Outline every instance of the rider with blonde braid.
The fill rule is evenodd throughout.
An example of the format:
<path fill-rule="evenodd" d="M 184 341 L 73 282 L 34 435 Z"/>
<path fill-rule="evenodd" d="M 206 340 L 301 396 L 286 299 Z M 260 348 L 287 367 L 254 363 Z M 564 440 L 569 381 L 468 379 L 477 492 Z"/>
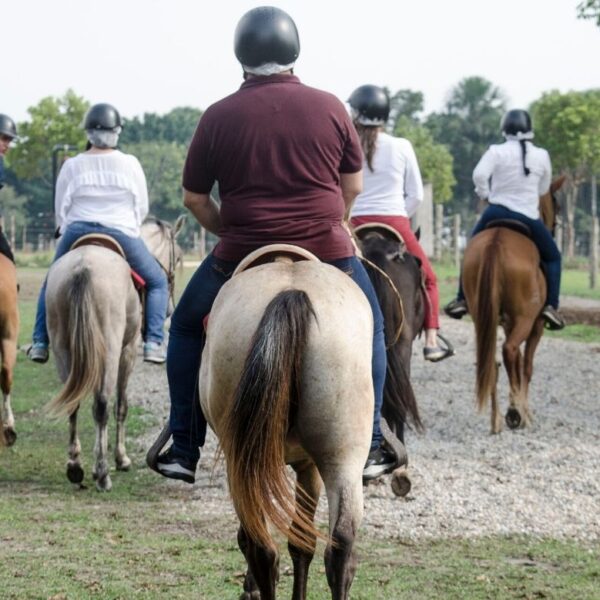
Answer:
<path fill-rule="evenodd" d="M 435 363 L 452 355 L 453 351 L 438 346 L 437 333 L 439 326 L 439 294 L 436 277 L 428 258 L 411 229 L 410 218 L 416 211 L 423 198 L 423 187 L 420 171 L 412 145 L 407 139 L 390 136 L 383 130 L 390 113 L 389 97 L 382 88 L 372 85 L 363 85 L 356 89 L 349 98 L 354 124 L 360 138 L 364 155 L 363 172 L 363 192 L 358 195 L 351 211 L 351 224 L 356 227 L 363 224 L 375 222 L 390 226 L 402 236 L 408 251 L 420 260 L 427 292 L 426 312 L 424 325 L 426 333 L 425 337 L 424 358 Z"/>
<path fill-rule="evenodd" d="M 551 234 L 540 218 L 539 198 L 549 191 L 552 173 L 550 160 L 547 150 L 534 146 L 531 141 L 534 136 L 530 115 L 524 110 L 516 109 L 507 112 L 503 118 L 501 128 L 506 141 L 502 144 L 490 146 L 474 169 L 473 178 L 477 195 L 483 200 L 487 200 L 489 204 L 472 231 L 471 237 L 485 229 L 489 222 L 504 219 L 516 220 L 527 226 L 539 251 L 547 282 L 547 295 L 546 304 L 541 314 L 550 329 L 560 330 L 566 325 L 558 312 L 561 271 L 561 255 Z M 459 319 L 469 312 L 460 280 L 457 298 L 451 301 L 444 309 L 448 316 Z"/>

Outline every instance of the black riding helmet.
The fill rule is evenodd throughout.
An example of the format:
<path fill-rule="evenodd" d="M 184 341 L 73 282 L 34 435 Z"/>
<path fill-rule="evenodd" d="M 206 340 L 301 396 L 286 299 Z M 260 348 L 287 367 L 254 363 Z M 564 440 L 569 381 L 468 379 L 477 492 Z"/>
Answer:
<path fill-rule="evenodd" d="M 17 131 L 15 123 L 9 116 L 4 114 L 0 114 L 0 135 L 4 135 L 13 139 L 17 137 Z"/>
<path fill-rule="evenodd" d="M 348 101 L 353 111 L 353 118 L 363 125 L 370 125 L 375 126 L 384 125 L 388 120 L 390 109 L 390 104 L 389 99 L 385 91 L 380 87 L 373 85 L 363 85 L 354 90 Z"/>
<path fill-rule="evenodd" d="M 300 50 L 299 36 L 295 23 L 289 15 L 279 8 L 268 6 L 253 8 L 242 16 L 235 30 L 234 43 L 235 55 L 243 66 L 256 67 L 269 63 L 275 63 L 283 66 L 291 64 L 298 58 Z"/>
<path fill-rule="evenodd" d="M 86 130 L 106 130 L 111 131 L 122 126 L 121 118 L 119 113 L 115 107 L 106 103 L 100 103 L 92 106 L 88 111 L 85 117 L 83 127 Z"/>
<path fill-rule="evenodd" d="M 501 130 L 504 135 L 515 135 L 532 133 L 532 123 L 531 118 L 528 112 L 521 109 L 514 109 L 507 112 L 504 116 L 501 123 Z"/>

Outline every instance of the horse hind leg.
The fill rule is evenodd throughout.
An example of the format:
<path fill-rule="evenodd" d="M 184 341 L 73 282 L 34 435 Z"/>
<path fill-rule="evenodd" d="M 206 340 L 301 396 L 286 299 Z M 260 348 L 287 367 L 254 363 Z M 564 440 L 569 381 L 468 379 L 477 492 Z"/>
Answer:
<path fill-rule="evenodd" d="M 297 474 L 296 505 L 308 516 L 313 520 L 315 514 L 322 485 L 320 476 L 314 463 L 307 461 L 293 466 Z M 307 591 L 308 571 L 313 558 L 316 545 L 316 537 L 311 536 L 312 551 L 310 552 L 288 542 L 288 548 L 294 567 L 294 579 L 292 600 L 305 600 Z"/>
<path fill-rule="evenodd" d="M 275 600 L 279 568 L 279 556 L 275 547 L 267 548 L 257 545 L 241 526 L 238 531 L 238 544 L 247 561 L 248 568 L 244 582 L 244 592 L 240 595 L 240 600 Z"/>
<path fill-rule="evenodd" d="M 495 369 L 494 382 L 491 393 L 491 433 L 496 434 L 502 432 L 502 420 L 498 406 L 498 399 L 497 388 L 499 372 L 499 363 L 495 361 L 494 366 Z"/>
<path fill-rule="evenodd" d="M 17 436 L 14 424 L 14 417 L 11 404 L 11 392 L 13 380 L 13 371 L 16 360 L 16 344 L 11 340 L 4 339 L 1 344 L 2 358 L 2 366 L 0 372 L 0 386 L 3 396 L 3 402 L 2 415 L 0 415 L 0 435 L 4 435 L 4 442 L 9 446 L 13 445 L 16 441 Z"/>
<path fill-rule="evenodd" d="M 67 477 L 71 483 L 80 486 L 84 478 L 84 471 L 81 465 L 80 459 L 81 447 L 77 429 L 77 422 L 78 408 L 69 417 L 69 459 L 67 463 Z"/>
<path fill-rule="evenodd" d="M 124 471 L 128 471 L 131 465 L 131 461 L 126 452 L 125 441 L 125 422 L 128 411 L 127 384 L 135 362 L 136 352 L 136 346 L 134 342 L 124 348 L 120 360 L 117 384 L 117 400 L 115 404 L 116 435 L 115 460 L 117 470 Z"/>
<path fill-rule="evenodd" d="M 102 390 L 94 394 L 93 414 L 96 427 L 96 438 L 94 450 L 95 458 L 95 463 L 93 471 L 93 478 L 96 483 L 96 487 L 98 491 L 109 491 L 112 487 L 107 457 L 108 451 L 108 433 L 107 428 L 109 412 L 107 394 Z"/>
<path fill-rule="evenodd" d="M 324 471 L 321 471 L 328 497 L 331 540 L 328 544 L 325 553 L 325 564 L 327 577 L 333 600 L 347 600 L 357 567 L 357 559 L 355 549 L 355 539 L 363 514 L 362 477 L 362 467 L 350 476 L 338 468 L 337 473 L 331 465 Z"/>
<path fill-rule="evenodd" d="M 530 425 L 532 421 L 532 416 L 529 408 L 528 401 L 529 385 L 531 381 L 533 373 L 533 359 L 535 352 L 543 334 L 544 323 L 542 319 L 538 318 L 535 323 L 525 345 L 524 362 L 524 389 L 523 408 L 526 421 L 526 425 Z"/>
<path fill-rule="evenodd" d="M 526 393 L 525 379 L 523 367 L 523 359 L 520 348 L 521 343 L 528 337 L 530 328 L 529 324 L 523 319 L 516 322 L 513 328 L 508 335 L 503 347 L 503 358 L 509 381 L 509 407 L 505 416 L 506 423 L 509 428 L 514 429 L 525 426 L 527 421 L 524 409 L 524 403 L 523 398 Z"/>

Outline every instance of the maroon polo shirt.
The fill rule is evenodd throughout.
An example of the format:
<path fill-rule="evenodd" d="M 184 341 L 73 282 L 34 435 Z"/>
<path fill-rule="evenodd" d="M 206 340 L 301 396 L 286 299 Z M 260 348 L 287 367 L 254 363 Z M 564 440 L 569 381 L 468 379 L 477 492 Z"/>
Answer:
<path fill-rule="evenodd" d="M 340 186 L 340 173 L 355 173 L 362 169 L 362 152 L 356 132 L 342 103 L 331 94 L 303 85 L 296 76 L 276 75 L 267 77 L 253 77 L 244 82 L 238 91 L 209 107 L 202 116 L 189 149 L 183 173 L 183 187 L 190 192 L 208 194 L 216 181 L 219 187 L 222 227 L 214 254 L 225 260 L 238 261 L 252 251 L 267 244 L 280 243 L 296 244 L 312 252 L 325 261 L 354 255 L 349 236 L 342 223 L 345 208 Z"/>

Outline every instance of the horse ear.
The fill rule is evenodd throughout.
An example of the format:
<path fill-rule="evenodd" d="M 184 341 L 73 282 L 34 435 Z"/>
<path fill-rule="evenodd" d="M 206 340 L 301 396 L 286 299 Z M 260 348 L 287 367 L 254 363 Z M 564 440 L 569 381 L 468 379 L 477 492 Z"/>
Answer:
<path fill-rule="evenodd" d="M 561 176 L 557 178 L 551 183 L 550 190 L 552 194 L 556 193 L 563 185 L 565 183 L 566 179 L 566 175 L 561 175 Z"/>
<path fill-rule="evenodd" d="M 414 233 L 417 240 L 420 240 L 421 230 L 420 226 L 419 226 Z"/>
<path fill-rule="evenodd" d="M 173 227 L 173 233 L 174 237 L 178 237 L 177 236 L 181 231 L 185 223 L 186 219 L 186 215 L 182 213 L 177 219 Z"/>

